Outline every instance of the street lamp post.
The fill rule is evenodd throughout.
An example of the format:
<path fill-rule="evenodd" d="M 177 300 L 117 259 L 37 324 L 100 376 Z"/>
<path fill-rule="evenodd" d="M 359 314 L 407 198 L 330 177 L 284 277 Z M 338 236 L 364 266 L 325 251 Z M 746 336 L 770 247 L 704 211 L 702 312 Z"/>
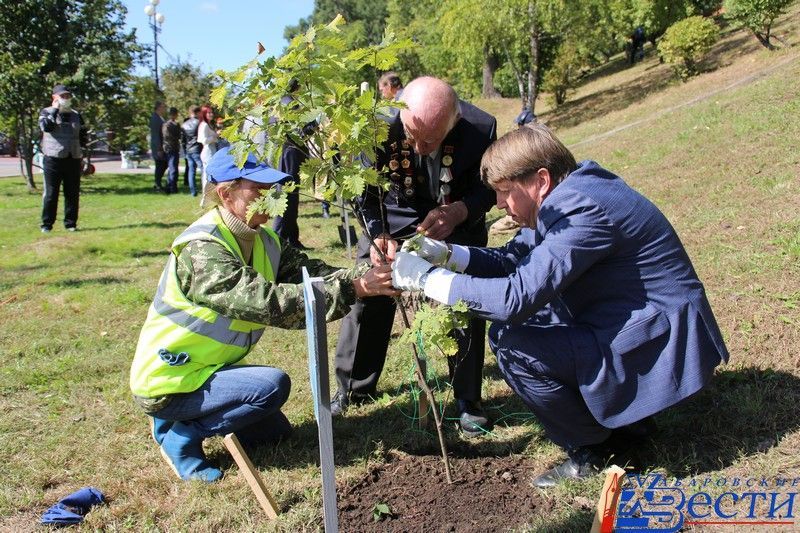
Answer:
<path fill-rule="evenodd" d="M 161 26 L 165 19 L 164 15 L 162 13 L 158 13 L 156 7 L 160 2 L 160 0 L 149 0 L 149 3 L 146 5 L 144 10 L 146 15 L 150 18 L 149 24 L 153 31 L 154 41 L 154 71 L 155 81 L 157 88 L 160 88 L 158 68 L 158 34 L 161 30 Z"/>

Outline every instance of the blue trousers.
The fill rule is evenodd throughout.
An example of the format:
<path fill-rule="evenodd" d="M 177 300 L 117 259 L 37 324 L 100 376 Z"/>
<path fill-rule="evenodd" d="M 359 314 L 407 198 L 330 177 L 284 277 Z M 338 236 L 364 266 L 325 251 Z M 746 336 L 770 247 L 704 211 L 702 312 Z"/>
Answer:
<path fill-rule="evenodd" d="M 197 173 L 202 173 L 203 165 L 199 153 L 194 153 L 190 152 L 186 153 L 187 167 L 187 177 L 190 193 L 193 197 L 197 195 L 196 180 L 195 178 Z"/>
<path fill-rule="evenodd" d="M 167 180 L 167 193 L 177 193 L 177 184 L 179 168 L 179 152 L 166 152 L 168 169 Z"/>
<path fill-rule="evenodd" d="M 489 344 L 497 359 L 499 367 L 507 383 L 523 400 L 539 420 L 550 440 L 568 450 L 581 446 L 599 443 L 607 439 L 611 430 L 599 424 L 589 410 L 580 392 L 577 381 L 576 367 L 584 357 L 592 357 L 584 351 L 598 344 L 589 328 L 563 325 L 515 325 L 494 323 L 489 330 Z"/>
<path fill-rule="evenodd" d="M 173 399 L 163 408 L 152 415 L 165 420 L 190 423 L 196 432 L 206 438 L 215 435 L 223 435 L 242 430 L 257 424 L 268 430 L 272 422 L 277 432 L 285 431 L 286 420 L 280 409 L 288 398 L 291 386 L 289 376 L 278 368 L 263 366 L 231 366 L 222 368 L 216 372 L 198 389 L 192 392 L 173 395 Z"/>

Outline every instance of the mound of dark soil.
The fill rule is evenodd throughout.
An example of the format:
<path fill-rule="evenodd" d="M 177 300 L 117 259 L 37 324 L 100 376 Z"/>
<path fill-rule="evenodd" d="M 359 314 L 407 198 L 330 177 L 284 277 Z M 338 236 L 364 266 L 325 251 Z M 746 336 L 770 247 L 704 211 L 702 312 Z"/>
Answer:
<path fill-rule="evenodd" d="M 387 463 L 374 468 L 360 481 L 351 485 L 339 486 L 339 529 L 348 532 L 390 531 L 405 532 L 485 532 L 504 531 L 526 524 L 534 514 L 546 513 L 549 505 L 528 483 L 531 472 L 521 457 L 462 459 L 451 459 L 454 484 L 447 485 L 441 458 L 433 456 L 399 456 Z M 387 504 L 391 514 L 376 522 L 372 516 L 375 504 Z"/>

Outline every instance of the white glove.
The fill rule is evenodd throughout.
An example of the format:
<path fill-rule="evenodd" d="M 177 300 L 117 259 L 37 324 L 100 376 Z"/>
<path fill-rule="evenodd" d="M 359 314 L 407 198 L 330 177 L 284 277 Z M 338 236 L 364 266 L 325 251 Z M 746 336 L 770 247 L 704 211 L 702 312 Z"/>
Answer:
<path fill-rule="evenodd" d="M 420 291 L 424 289 L 424 276 L 434 267 L 431 263 L 413 253 L 401 252 L 396 253 L 394 262 L 392 264 L 392 281 L 395 288 L 410 291 Z"/>
<path fill-rule="evenodd" d="M 406 252 L 411 252 L 412 248 L 416 247 L 414 251 L 418 256 L 427 260 L 434 265 L 440 266 L 444 265 L 449 258 L 450 253 L 450 249 L 445 242 L 433 239 L 423 236 L 418 236 L 404 242 L 401 251 Z"/>

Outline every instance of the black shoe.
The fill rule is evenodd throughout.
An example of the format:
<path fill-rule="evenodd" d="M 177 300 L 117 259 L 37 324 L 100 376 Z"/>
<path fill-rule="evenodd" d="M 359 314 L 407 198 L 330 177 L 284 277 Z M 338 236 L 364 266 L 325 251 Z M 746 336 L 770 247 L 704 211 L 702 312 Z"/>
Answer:
<path fill-rule="evenodd" d="M 290 245 L 296 249 L 302 251 L 308 250 L 312 249 L 302 244 L 299 240 L 295 242 L 290 242 Z"/>
<path fill-rule="evenodd" d="M 342 416 L 347 410 L 350 405 L 356 406 L 371 402 L 373 399 L 373 395 L 353 392 L 346 393 L 341 390 L 337 390 L 331 401 L 331 415 L 334 417 Z"/>
<path fill-rule="evenodd" d="M 463 434 L 468 438 L 482 436 L 492 429 L 492 423 L 481 406 L 480 402 L 474 402 L 462 400 L 458 400 L 458 404 L 460 416 L 459 421 L 459 427 Z"/>
<path fill-rule="evenodd" d="M 547 488 L 552 487 L 562 480 L 567 479 L 583 480 L 591 477 L 599 473 L 604 465 L 604 461 L 595 453 L 593 447 L 587 446 L 568 451 L 568 459 L 561 464 L 545 472 L 532 480 L 532 485 L 537 488 Z"/>

